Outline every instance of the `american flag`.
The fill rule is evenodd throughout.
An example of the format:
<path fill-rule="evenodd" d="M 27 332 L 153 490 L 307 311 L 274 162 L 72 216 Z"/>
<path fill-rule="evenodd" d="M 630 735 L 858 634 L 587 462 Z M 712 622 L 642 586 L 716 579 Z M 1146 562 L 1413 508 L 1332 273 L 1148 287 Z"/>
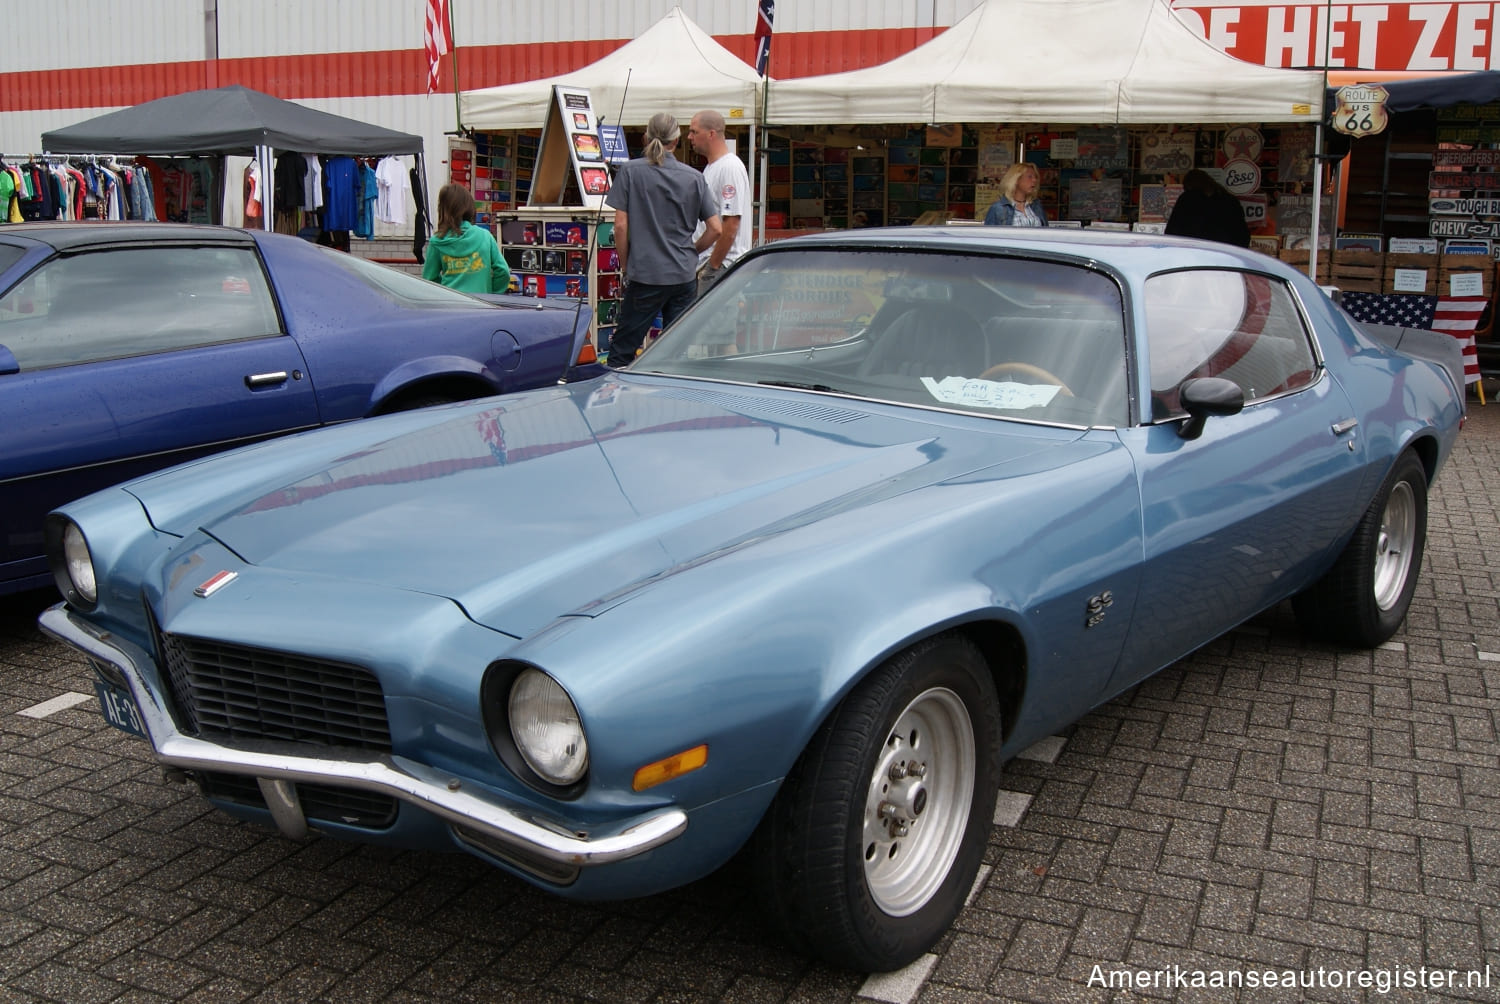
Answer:
<path fill-rule="evenodd" d="M 1475 383 L 1480 379 L 1475 332 L 1489 298 L 1468 296 L 1433 296 L 1345 292 L 1342 297 L 1343 306 L 1356 320 L 1448 332 L 1461 341 L 1463 348 L 1465 383 Z"/>
<path fill-rule="evenodd" d="M 755 33 L 756 51 L 755 69 L 761 77 L 765 77 L 768 69 L 774 14 L 774 0 L 758 0 L 758 13 Z"/>
<path fill-rule="evenodd" d="M 448 0 L 426 0 L 425 39 L 425 49 L 429 67 L 427 93 L 431 94 L 439 85 L 440 58 L 451 50 L 450 26 Z"/>

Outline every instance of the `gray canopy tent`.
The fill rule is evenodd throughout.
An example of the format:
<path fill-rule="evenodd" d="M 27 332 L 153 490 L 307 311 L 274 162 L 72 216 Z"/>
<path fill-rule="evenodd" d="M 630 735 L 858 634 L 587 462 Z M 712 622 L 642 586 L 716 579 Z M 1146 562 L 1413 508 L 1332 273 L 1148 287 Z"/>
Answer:
<path fill-rule="evenodd" d="M 264 182 L 262 226 L 269 229 L 274 216 L 273 157 L 276 150 L 347 156 L 416 155 L 418 179 L 425 177 L 422 138 L 317 110 L 238 85 L 170 95 L 42 134 L 42 148 L 49 153 L 150 155 L 155 156 L 249 156 L 258 159 Z M 426 219 L 425 196 L 416 192 L 420 215 Z"/>

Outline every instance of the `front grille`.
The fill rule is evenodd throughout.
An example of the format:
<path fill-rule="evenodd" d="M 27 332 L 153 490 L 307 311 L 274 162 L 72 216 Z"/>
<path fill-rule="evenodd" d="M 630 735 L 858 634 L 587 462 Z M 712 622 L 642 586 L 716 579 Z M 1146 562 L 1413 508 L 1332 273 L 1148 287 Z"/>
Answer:
<path fill-rule="evenodd" d="M 308 783 L 296 783 L 295 788 L 305 817 L 310 821 L 332 822 L 372 829 L 386 829 L 396 820 L 397 800 L 392 797 L 358 789 L 340 788 Z M 255 777 L 217 772 L 203 772 L 198 775 L 204 794 L 208 797 L 262 809 L 267 807 Z"/>
<path fill-rule="evenodd" d="M 162 632 L 157 637 L 180 727 L 189 734 L 212 740 L 274 740 L 388 753 L 391 743 L 382 690 L 375 675 L 362 667 Z"/>

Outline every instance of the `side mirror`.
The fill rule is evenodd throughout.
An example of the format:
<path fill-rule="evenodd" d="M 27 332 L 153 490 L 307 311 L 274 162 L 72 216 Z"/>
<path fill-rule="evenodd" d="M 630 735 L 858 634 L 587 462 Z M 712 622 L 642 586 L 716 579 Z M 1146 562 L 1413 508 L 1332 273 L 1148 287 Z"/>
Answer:
<path fill-rule="evenodd" d="M 0 375 L 7 375 L 18 373 L 20 368 L 18 361 L 12 352 L 5 345 L 0 345 Z"/>
<path fill-rule="evenodd" d="M 1179 401 L 1190 417 L 1179 429 L 1179 437 L 1190 440 L 1200 437 L 1208 416 L 1226 416 L 1239 413 L 1243 409 L 1245 401 L 1243 388 L 1232 381 L 1218 377 L 1188 379 L 1179 387 Z"/>

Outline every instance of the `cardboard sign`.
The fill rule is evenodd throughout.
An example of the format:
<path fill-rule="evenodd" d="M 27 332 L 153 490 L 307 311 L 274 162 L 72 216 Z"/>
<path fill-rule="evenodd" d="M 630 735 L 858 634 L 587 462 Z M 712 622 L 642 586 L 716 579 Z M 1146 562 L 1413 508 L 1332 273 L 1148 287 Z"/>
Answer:
<path fill-rule="evenodd" d="M 1415 269 L 1394 269 L 1393 274 L 1393 286 L 1394 292 L 1424 293 L 1426 289 L 1427 270 Z"/>

